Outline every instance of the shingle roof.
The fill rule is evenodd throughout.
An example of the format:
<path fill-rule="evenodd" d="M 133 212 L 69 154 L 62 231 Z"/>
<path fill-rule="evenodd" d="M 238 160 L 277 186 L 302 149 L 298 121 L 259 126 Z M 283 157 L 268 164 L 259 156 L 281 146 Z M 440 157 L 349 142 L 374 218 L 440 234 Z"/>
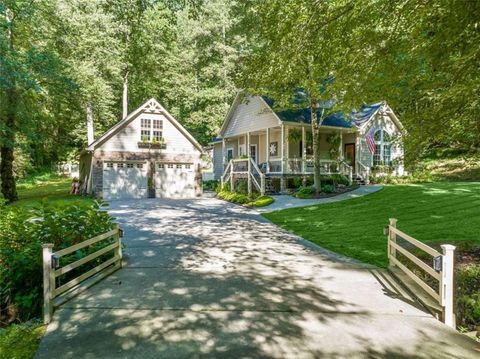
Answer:
<path fill-rule="evenodd" d="M 382 105 L 384 102 L 380 102 L 370 105 L 363 105 L 359 112 L 354 110 L 351 114 L 346 114 L 343 112 L 336 112 L 326 115 L 322 124 L 324 126 L 328 126 L 345 128 L 360 127 L 372 117 Z M 281 121 L 305 123 L 310 123 L 311 119 L 311 112 L 310 108 L 282 110 L 280 111 L 274 109 L 275 101 L 267 96 L 261 96 L 272 109 Z M 323 108 L 326 112 L 333 107 L 333 101 L 325 101 Z M 317 117 L 321 116 L 322 107 L 317 108 Z"/>

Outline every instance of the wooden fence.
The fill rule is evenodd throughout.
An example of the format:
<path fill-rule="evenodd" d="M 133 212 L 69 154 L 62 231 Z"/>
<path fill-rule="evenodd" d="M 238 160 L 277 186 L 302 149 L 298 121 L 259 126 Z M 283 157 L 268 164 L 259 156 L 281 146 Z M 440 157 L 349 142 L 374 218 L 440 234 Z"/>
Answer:
<path fill-rule="evenodd" d="M 387 233 L 388 237 L 388 253 L 389 263 L 391 268 L 396 267 L 400 270 L 414 282 L 441 306 L 442 310 L 442 319 L 444 323 L 451 327 L 455 328 L 455 320 L 453 300 L 454 286 L 453 276 L 454 270 L 454 255 L 455 247 L 451 245 L 441 245 L 442 253 L 410 236 L 396 228 L 397 219 L 390 219 Z M 438 282 L 438 290 L 434 289 L 418 276 L 397 258 L 397 253 L 399 253 Z M 431 266 L 397 243 L 397 236 L 432 257 Z"/>
<path fill-rule="evenodd" d="M 53 244 L 43 244 L 43 275 L 44 297 L 43 317 L 45 325 L 51 321 L 54 308 L 64 303 L 76 295 L 104 278 L 118 269 L 122 267 L 122 252 L 121 235 L 122 231 L 117 227 L 112 230 L 67 248 L 53 252 Z M 56 279 L 61 276 L 113 250 L 113 257 L 109 259 L 62 285 L 56 287 Z M 112 237 L 116 240 L 112 243 L 78 260 L 68 264 L 60 268 L 60 258 L 64 256 Z"/>

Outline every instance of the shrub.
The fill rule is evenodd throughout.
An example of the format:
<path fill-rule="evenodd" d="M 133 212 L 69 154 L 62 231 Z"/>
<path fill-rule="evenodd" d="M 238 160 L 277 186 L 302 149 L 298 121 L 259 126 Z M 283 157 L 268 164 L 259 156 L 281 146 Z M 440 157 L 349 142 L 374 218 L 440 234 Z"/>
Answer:
<path fill-rule="evenodd" d="M 295 194 L 296 197 L 299 198 L 305 199 L 306 198 L 310 198 L 315 191 L 313 187 L 309 186 L 303 187 L 302 185 Z"/>
<path fill-rule="evenodd" d="M 251 198 L 250 198 L 246 195 L 235 192 L 227 191 L 224 190 L 217 193 L 217 197 L 224 200 L 234 203 L 241 204 L 245 204 L 251 201 Z"/>
<path fill-rule="evenodd" d="M 246 195 L 248 192 L 248 186 L 247 181 L 243 180 L 239 180 L 237 184 L 235 189 L 235 193 L 236 192 L 240 194 Z"/>
<path fill-rule="evenodd" d="M 322 192 L 327 193 L 334 193 L 335 191 L 335 187 L 334 185 L 326 184 L 322 186 Z"/>
<path fill-rule="evenodd" d="M 246 204 L 249 206 L 258 207 L 262 207 L 267 206 L 274 202 L 274 200 L 272 197 L 263 195 L 265 196 L 261 196 L 252 201 Z"/>
<path fill-rule="evenodd" d="M 473 263 L 459 267 L 456 271 L 457 301 L 457 311 L 458 325 L 464 326 L 472 329 L 480 324 L 480 264 L 476 263 Z"/>
<path fill-rule="evenodd" d="M 202 185 L 204 190 L 217 190 L 215 189 L 219 186 L 219 182 L 216 180 L 209 180 L 207 181 L 203 181 Z"/>
<path fill-rule="evenodd" d="M 102 204 L 98 202 L 89 203 L 81 202 L 71 202 L 65 203 L 59 202 L 49 203 L 45 201 L 36 207 L 28 209 L 23 207 L 9 206 L 0 206 L 0 312 L 9 314 L 7 320 L 11 320 L 17 317 L 23 321 L 40 314 L 43 299 L 42 294 L 42 255 L 41 244 L 46 243 L 53 243 L 55 251 L 83 241 L 113 228 L 112 218 L 106 212 L 101 210 Z M 62 265 L 87 255 L 98 248 L 91 248 L 84 251 L 78 251 L 70 256 L 62 259 Z M 84 271 L 84 266 L 79 267 Z"/>
<path fill-rule="evenodd" d="M 349 185 L 349 179 L 345 176 L 341 174 L 334 174 L 330 176 L 333 183 L 332 184 L 336 185 L 341 184 L 347 186 Z"/>

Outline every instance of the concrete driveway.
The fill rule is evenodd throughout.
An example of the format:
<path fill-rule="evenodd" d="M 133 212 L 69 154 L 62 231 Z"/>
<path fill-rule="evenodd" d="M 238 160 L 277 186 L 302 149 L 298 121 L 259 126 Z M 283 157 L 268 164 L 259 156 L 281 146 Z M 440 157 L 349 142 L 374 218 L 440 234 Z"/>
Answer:
<path fill-rule="evenodd" d="M 253 212 L 215 199 L 183 200 L 152 200 L 113 201 L 110 210 L 125 230 L 125 267 L 57 310 L 37 353 L 37 358 L 319 358 L 367 357 L 424 358 L 474 358 L 480 355 L 474 342 L 436 321 L 394 284 L 384 272 L 335 255 L 283 231 Z"/>

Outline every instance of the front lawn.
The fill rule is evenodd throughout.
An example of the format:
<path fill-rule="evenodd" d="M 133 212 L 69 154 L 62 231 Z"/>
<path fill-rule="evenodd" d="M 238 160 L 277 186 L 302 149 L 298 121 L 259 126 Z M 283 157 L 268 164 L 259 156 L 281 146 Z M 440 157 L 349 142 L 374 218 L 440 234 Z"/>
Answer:
<path fill-rule="evenodd" d="M 45 326 L 37 322 L 30 322 L 32 323 L 13 324 L 5 328 L 0 328 L 0 358 L 19 359 L 30 359 L 34 357 L 40 340 L 46 328 Z"/>
<path fill-rule="evenodd" d="M 480 244 L 480 182 L 473 183 L 435 183 L 387 186 L 380 191 L 360 198 L 328 204 L 283 210 L 264 214 L 264 216 L 278 225 L 323 247 L 353 258 L 382 267 L 387 267 L 386 238 L 383 234 L 383 227 L 387 225 L 389 218 L 397 218 L 399 229 L 419 240 L 433 244 L 455 243 L 457 241 L 472 241 Z"/>

